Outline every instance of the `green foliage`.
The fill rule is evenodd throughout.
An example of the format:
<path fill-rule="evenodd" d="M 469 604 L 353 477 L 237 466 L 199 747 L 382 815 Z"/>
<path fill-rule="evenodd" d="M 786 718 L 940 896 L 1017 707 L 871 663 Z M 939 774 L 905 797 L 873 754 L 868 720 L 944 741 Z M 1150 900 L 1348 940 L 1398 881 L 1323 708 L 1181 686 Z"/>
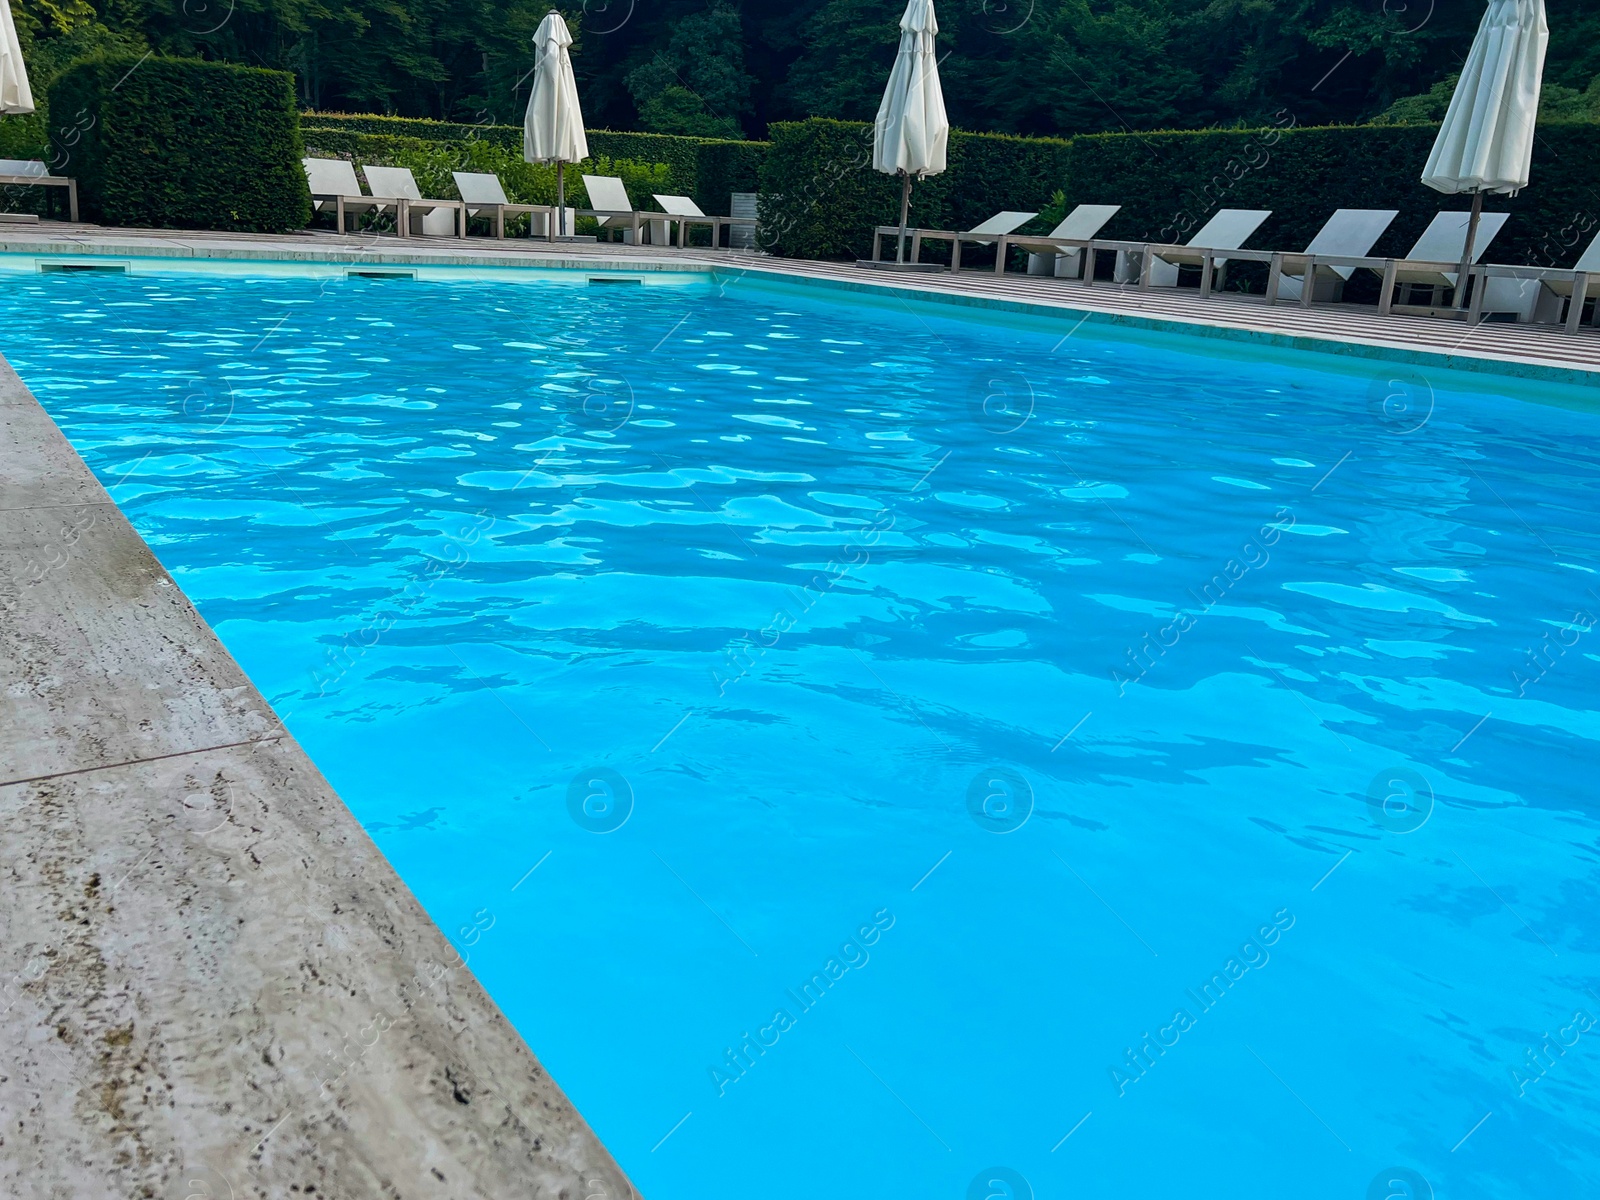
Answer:
<path fill-rule="evenodd" d="M 873 226 L 898 222 L 901 191 L 900 180 L 872 169 L 872 128 L 869 124 L 815 118 L 771 126 L 771 148 L 761 169 L 762 245 L 775 255 L 812 258 L 861 258 L 870 255 Z M 911 221 L 924 228 L 967 229 L 1003 209 L 1043 210 L 1066 182 L 1071 143 L 1060 139 L 1036 139 L 952 131 L 946 172 L 913 184 Z"/>
<path fill-rule="evenodd" d="M 1585 90 L 1549 83 L 1542 92 L 1540 110 L 1541 120 L 1600 121 L 1600 76 L 1596 76 Z"/>
<path fill-rule="evenodd" d="M 698 94 L 681 86 L 669 85 L 639 102 L 641 124 L 651 132 L 688 136 L 718 138 L 743 138 L 742 129 L 732 117 L 716 115 Z"/>
<path fill-rule="evenodd" d="M 1439 124 L 1446 114 L 1459 76 L 1456 72 L 1437 82 L 1428 92 L 1398 99 L 1374 119 L 1374 124 L 1389 125 Z"/>
<path fill-rule="evenodd" d="M 886 0 L 829 0 L 809 20 L 804 31 L 806 51 L 792 67 L 782 93 L 793 113 L 856 120 L 873 120 L 898 51 L 898 20 L 904 8 Z M 948 12 L 939 18 L 948 22 Z"/>
<path fill-rule="evenodd" d="M 689 195 L 708 213 L 726 214 L 732 191 L 757 191 L 759 164 L 767 149 L 767 143 L 713 140 L 657 134 L 590 130 L 587 134 L 591 155 L 628 164 L 651 164 L 665 169 L 665 178 L 652 174 L 650 187 L 637 194 L 630 183 L 630 195 L 647 197 L 654 192 Z M 333 156 L 356 158 L 360 153 L 376 155 L 392 152 L 391 142 L 450 145 L 453 153 L 485 154 L 489 146 L 504 152 L 505 171 L 515 173 L 523 166 L 521 126 L 487 125 L 475 126 L 380 116 L 310 113 L 304 116 L 306 144 Z M 370 161 L 387 165 L 387 160 L 374 157 Z M 509 196 L 510 179 L 503 173 Z"/>
<path fill-rule="evenodd" d="M 1275 214 L 1249 242 L 1256 247 L 1302 249 L 1335 208 L 1397 209 L 1401 214 L 1374 250 L 1377 255 L 1404 254 L 1438 210 L 1470 208 L 1467 198 L 1439 194 L 1418 180 L 1438 129 L 1434 125 L 1262 129 L 1084 136 L 1074 139 L 1066 173 L 1067 203 L 1121 204 L 1123 208 L 1104 232 L 1109 239 L 1183 242 L 1220 207 L 1270 209 Z M 1591 225 L 1600 219 L 1600 181 L 1592 168 L 1600 153 L 1600 124 L 1551 123 L 1542 125 L 1533 166 L 1533 185 L 1515 198 L 1489 197 L 1486 209 L 1513 214 L 1494 246 L 1495 261 L 1566 265 L 1549 241 L 1552 232 L 1586 217 Z"/>
<path fill-rule="evenodd" d="M 332 130 L 388 136 L 412 137 L 432 141 L 486 140 L 520 150 L 523 142 L 523 126 L 490 123 L 468 124 L 370 114 L 307 111 L 302 114 L 302 127 L 306 130 Z"/>
<path fill-rule="evenodd" d="M 695 184 L 687 193 L 692 196 L 705 212 L 726 215 L 732 192 L 758 192 L 761 165 L 770 146 L 766 142 L 734 141 L 704 141 L 697 146 Z"/>
<path fill-rule="evenodd" d="M 1001 0 L 947 0 L 940 8 L 942 74 L 953 120 L 959 127 L 1036 135 L 1260 124 L 1282 108 L 1304 126 L 1367 121 L 1403 97 L 1421 96 L 1460 65 L 1483 10 L 1482 0 Z M 533 31 L 549 6 L 541 0 L 16 0 L 12 8 L 38 93 L 52 69 L 109 40 L 119 49 L 238 62 L 293 72 L 305 107 L 445 119 L 467 125 L 516 124 L 527 102 Z M 769 123 L 815 115 L 857 120 L 873 117 L 894 55 L 901 0 L 584 0 L 562 8 L 577 38 L 572 55 L 588 121 L 598 127 L 760 138 Z M 1546 80 L 1564 116 L 1569 102 L 1600 74 L 1600 10 L 1592 0 L 1547 0 L 1552 37 Z"/>
<path fill-rule="evenodd" d="M 105 54 L 76 62 L 60 73 L 49 90 L 55 172 L 77 177 L 85 219 L 115 225 L 281 232 L 304 227 L 311 214 L 308 189 L 300 161 L 302 146 L 291 78 L 283 73 L 205 61 Z"/>
<path fill-rule="evenodd" d="M 733 139 L 743 137 L 739 118 L 748 110 L 752 79 L 744 72 L 742 27 L 739 12 L 724 0 L 715 0 L 707 9 L 687 15 L 674 26 L 665 44 L 626 76 L 625 83 L 634 100 L 644 127 L 652 132 Z"/>
<path fill-rule="evenodd" d="M 1542 87 L 1539 117 L 1541 123 L 1552 121 L 1600 121 L 1600 77 L 1595 77 L 1584 90 L 1548 81 Z M 1451 74 L 1438 82 L 1428 92 L 1398 99 L 1374 120 L 1378 124 L 1436 124 L 1444 120 L 1460 74 Z"/>
<path fill-rule="evenodd" d="M 114 33 L 93 20 L 96 11 L 85 0 L 67 0 L 14 7 L 14 17 L 36 105 L 35 113 L 0 117 L 0 157 L 46 161 L 50 155 L 48 100 L 50 86 L 65 66 L 77 59 L 104 53 L 143 53 L 146 48 L 142 37 Z M 15 197 L 7 196 L 9 211 L 38 210 L 38 189 L 31 189 Z"/>

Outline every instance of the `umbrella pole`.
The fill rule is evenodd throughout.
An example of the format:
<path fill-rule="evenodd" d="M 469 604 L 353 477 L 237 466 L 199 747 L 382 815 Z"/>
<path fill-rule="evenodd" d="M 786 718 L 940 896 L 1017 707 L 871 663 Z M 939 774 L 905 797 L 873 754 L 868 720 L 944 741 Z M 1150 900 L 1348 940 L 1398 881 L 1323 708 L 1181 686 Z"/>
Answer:
<path fill-rule="evenodd" d="M 1483 202 L 1483 193 L 1481 189 L 1473 193 L 1473 203 L 1456 290 L 1456 308 L 1464 310 L 1468 307 L 1467 292 L 1469 273 L 1473 260 L 1473 254 L 1482 214 Z"/>
<path fill-rule="evenodd" d="M 909 173 L 901 171 L 903 184 L 901 211 L 897 244 L 896 264 L 904 264 L 904 246 L 907 230 L 911 183 Z"/>
<path fill-rule="evenodd" d="M 557 160 L 557 203 L 556 220 L 547 224 L 550 231 L 549 241 L 553 242 L 556 237 L 555 229 L 558 222 L 561 227 L 560 233 L 564 236 L 564 164 L 563 160 Z"/>

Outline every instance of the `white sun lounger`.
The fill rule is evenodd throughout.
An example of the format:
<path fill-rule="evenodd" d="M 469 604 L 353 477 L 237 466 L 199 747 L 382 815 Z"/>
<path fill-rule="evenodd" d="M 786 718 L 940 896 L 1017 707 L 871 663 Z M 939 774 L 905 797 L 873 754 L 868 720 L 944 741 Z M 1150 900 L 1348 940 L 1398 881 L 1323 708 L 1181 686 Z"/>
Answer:
<path fill-rule="evenodd" d="M 634 209 L 621 178 L 586 175 L 582 176 L 591 205 L 590 209 L 579 211 L 583 215 L 596 217 L 602 230 L 620 229 L 625 242 L 635 245 L 638 241 L 642 214 Z"/>
<path fill-rule="evenodd" d="M 336 217 L 336 228 L 339 233 L 346 232 L 346 213 L 379 212 L 398 207 L 395 201 L 365 196 L 352 163 L 339 159 L 303 158 L 303 162 L 314 207 L 318 211 L 334 210 Z"/>
<path fill-rule="evenodd" d="M 668 226 L 677 224 L 679 246 L 686 245 L 685 230 L 695 225 L 704 225 L 710 228 L 713 249 L 721 245 L 720 230 L 725 227 L 748 226 L 752 234 L 757 223 L 754 218 L 705 214 L 691 197 L 653 193 L 653 197 L 668 219 L 649 219 L 649 227 L 652 244 L 666 245 Z M 734 239 L 730 232 L 730 243 Z"/>
<path fill-rule="evenodd" d="M 507 197 L 502 183 L 496 174 L 453 171 L 452 176 L 468 216 L 487 216 L 493 223 L 495 237 L 504 238 L 505 217 L 526 214 L 530 216 L 530 236 L 543 237 L 548 235 L 548 223 L 555 212 L 555 206 L 512 203 Z M 572 228 L 576 210 L 569 207 L 567 211 L 567 227 Z"/>
<path fill-rule="evenodd" d="M 1174 287 L 1178 284 L 1180 265 L 1201 267 L 1204 276 L 1211 273 L 1206 271 L 1207 257 L 1202 251 L 1232 250 L 1240 248 L 1272 214 L 1272 210 L 1247 210 L 1221 209 L 1182 247 L 1156 246 L 1147 253 L 1141 285 L 1144 289 L 1155 286 Z M 1215 286 L 1220 287 L 1228 259 L 1212 257 L 1210 262 L 1216 274 Z M 1213 281 L 1209 278 L 1202 278 L 1201 292 L 1210 292 Z"/>
<path fill-rule="evenodd" d="M 1365 258 L 1399 214 L 1397 210 L 1370 210 L 1340 209 L 1333 214 L 1300 255 L 1275 255 L 1267 291 L 1267 301 L 1270 305 L 1280 299 L 1303 302 L 1336 302 L 1341 298 L 1344 284 L 1354 273 L 1357 267 L 1314 262 L 1314 256 L 1338 258 Z M 1309 270 L 1315 281 L 1308 296 L 1304 284 Z"/>
<path fill-rule="evenodd" d="M 995 273 L 1003 273 L 1009 247 L 1016 246 L 1029 251 L 1029 274 L 1053 274 L 1059 277 L 1078 277 L 1084 273 L 1079 269 L 1083 247 L 1063 243 L 1086 243 L 1096 238 L 1100 231 L 1120 209 L 1121 205 L 1101 205 L 1079 204 L 1050 233 L 1041 237 L 1003 235 L 999 237 Z M 1036 259 L 1046 269 L 1034 271 Z"/>
<path fill-rule="evenodd" d="M 417 234 L 466 237 L 465 206 L 460 200 L 423 199 L 410 169 L 361 164 L 374 197 L 395 201 L 397 208 L 397 227 L 402 237 Z"/>
<path fill-rule="evenodd" d="M 1567 319 L 1568 330 L 1575 332 L 1581 322 L 1584 299 L 1596 300 L 1596 322 L 1600 323 L 1600 275 L 1600 235 L 1597 235 L 1572 269 L 1572 278 L 1568 279 L 1546 277 L 1542 279 L 1543 287 L 1556 298 L 1572 300 Z"/>
<path fill-rule="evenodd" d="M 1546 277 L 1541 281 L 1548 292 L 1559 299 L 1569 301 L 1565 322 L 1567 332 L 1576 333 L 1581 324 L 1586 299 L 1595 301 L 1594 323 L 1600 324 L 1600 235 L 1597 235 L 1572 269 L 1572 279 Z"/>
<path fill-rule="evenodd" d="M 1412 304 L 1416 289 L 1425 288 L 1429 290 L 1428 306 L 1434 306 L 1438 289 L 1455 289 L 1460 270 L 1443 270 L 1437 266 L 1411 267 L 1407 263 L 1447 264 L 1460 262 L 1464 251 L 1471 213 L 1464 211 L 1439 212 L 1412 248 L 1397 265 L 1392 282 L 1401 288 L 1402 304 Z M 1510 218 L 1507 213 L 1483 213 L 1474 246 L 1473 263 L 1477 263 Z"/>
<path fill-rule="evenodd" d="M 18 160 L 0 159 L 0 185 L 15 186 L 40 186 L 66 188 L 71 220 L 75 224 L 79 219 L 77 184 L 75 179 L 51 175 L 45 163 L 37 160 Z M 6 214 L 12 220 L 37 220 L 30 214 Z"/>
<path fill-rule="evenodd" d="M 652 194 L 655 200 L 669 217 L 677 218 L 678 240 L 680 247 L 686 244 L 685 229 L 695 224 L 705 224 L 711 228 L 713 247 L 718 243 L 718 226 L 722 219 L 706 215 L 691 197 L 666 194 Z M 650 220 L 649 225 L 650 239 L 653 244 L 664 245 L 668 243 L 669 228 L 674 223 L 666 220 Z"/>
<path fill-rule="evenodd" d="M 910 244 L 906 261 L 913 263 L 919 261 L 921 245 L 926 241 L 947 241 L 952 243 L 952 271 L 960 270 L 961 244 L 968 241 L 980 244 L 990 244 L 1012 233 L 1038 213 L 1006 210 L 999 213 L 969 230 L 963 231 L 939 230 L 907 227 L 906 234 Z M 899 238 L 899 225 L 877 227 L 874 233 L 873 262 L 881 258 L 883 237 Z"/>
<path fill-rule="evenodd" d="M 1581 329 L 1587 302 L 1595 302 L 1595 323 L 1600 324 L 1600 243 L 1598 235 L 1570 268 L 1550 268 L 1486 265 L 1478 271 L 1481 288 L 1475 290 L 1470 317 L 1474 324 L 1485 311 L 1496 316 L 1511 314 L 1517 321 L 1564 325 L 1566 332 L 1576 334 Z"/>
<path fill-rule="evenodd" d="M 1006 235 L 1011 234 L 1038 215 L 1037 213 L 1006 210 L 999 213 L 970 230 L 956 233 L 952 237 L 952 254 L 951 269 L 952 273 L 960 271 L 963 243 L 970 242 L 980 245 L 991 245 Z"/>
<path fill-rule="evenodd" d="M 1597 235 L 1571 269 L 1575 274 L 1582 273 L 1600 277 L 1600 235 Z M 1549 279 L 1545 281 L 1547 287 L 1558 295 L 1569 296 L 1573 294 L 1576 280 Z M 1589 290 L 1591 297 L 1596 293 L 1595 280 L 1591 280 Z"/>

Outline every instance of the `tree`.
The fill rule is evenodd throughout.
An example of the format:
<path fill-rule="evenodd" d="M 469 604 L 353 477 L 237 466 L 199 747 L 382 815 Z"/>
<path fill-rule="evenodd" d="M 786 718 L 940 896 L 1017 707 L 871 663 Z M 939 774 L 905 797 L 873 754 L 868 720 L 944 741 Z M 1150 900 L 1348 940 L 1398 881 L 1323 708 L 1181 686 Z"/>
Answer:
<path fill-rule="evenodd" d="M 625 81 L 648 131 L 736 138 L 744 136 L 739 119 L 749 108 L 751 81 L 744 69 L 742 25 L 738 11 L 719 0 L 706 9 L 689 15 L 677 22 L 666 44 L 628 74 Z"/>

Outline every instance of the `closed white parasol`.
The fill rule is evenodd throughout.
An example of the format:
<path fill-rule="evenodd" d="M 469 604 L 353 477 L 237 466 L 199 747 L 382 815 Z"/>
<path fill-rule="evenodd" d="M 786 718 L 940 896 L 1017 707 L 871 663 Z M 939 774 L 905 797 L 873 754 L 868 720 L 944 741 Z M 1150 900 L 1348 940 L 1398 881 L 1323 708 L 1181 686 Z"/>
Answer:
<path fill-rule="evenodd" d="M 899 25 L 901 33 L 897 57 L 876 118 L 873 165 L 877 170 L 902 177 L 902 200 L 897 262 L 903 262 L 911 180 L 945 171 L 949 128 L 938 75 L 935 41 L 938 28 L 932 0 L 909 0 Z"/>
<path fill-rule="evenodd" d="M 1529 184 L 1532 151 L 1541 90 L 1541 78 L 1549 37 L 1544 0 L 1490 0 L 1421 180 L 1441 193 L 1473 195 L 1473 206 L 1457 292 L 1457 306 L 1465 307 L 1465 282 L 1472 258 L 1485 193 L 1514 194 Z"/>
<path fill-rule="evenodd" d="M 0 0 L 0 113 L 13 114 L 27 114 L 35 111 L 31 90 L 8 0 Z"/>
<path fill-rule="evenodd" d="M 558 12 L 552 11 L 542 21 L 534 37 L 537 55 L 533 83 L 524 123 L 524 159 L 529 162 L 556 162 L 558 178 L 557 222 L 549 223 L 550 239 L 555 240 L 558 222 L 561 234 L 565 234 L 564 164 L 585 160 L 589 153 L 569 50 L 573 40 L 565 21 Z"/>

